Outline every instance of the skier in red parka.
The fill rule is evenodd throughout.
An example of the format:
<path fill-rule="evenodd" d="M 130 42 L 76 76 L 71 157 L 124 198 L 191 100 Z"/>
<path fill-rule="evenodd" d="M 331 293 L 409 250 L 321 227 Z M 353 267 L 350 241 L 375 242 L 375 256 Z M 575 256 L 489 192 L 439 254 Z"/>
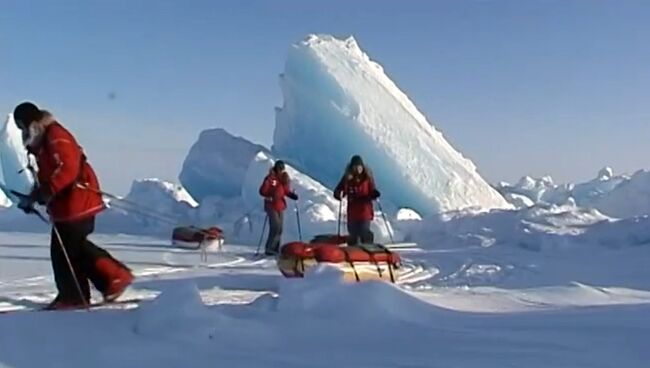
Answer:
<path fill-rule="evenodd" d="M 28 151 L 35 156 L 38 168 L 36 185 L 33 191 L 19 202 L 18 207 L 29 213 L 32 209 L 35 202 L 46 206 L 52 225 L 50 250 L 52 264 L 58 295 L 47 308 L 53 309 L 80 308 L 90 303 L 89 279 L 109 302 L 119 297 L 132 282 L 133 276 L 127 267 L 115 259 L 105 250 L 97 246 L 86 238 L 94 231 L 95 216 L 105 208 L 95 173 L 75 139 L 52 115 L 28 101 L 17 106 L 14 111 L 14 118 L 23 135 Z"/>
<path fill-rule="evenodd" d="M 350 162 L 347 166 L 344 174 L 334 191 L 334 197 L 340 201 L 344 195 L 348 197 L 347 209 L 348 245 L 355 245 L 361 243 L 366 244 L 374 242 L 374 235 L 370 229 L 370 225 L 374 217 L 373 201 L 381 195 L 376 188 L 372 174 L 359 155 L 356 155 L 351 158 Z"/>
<path fill-rule="evenodd" d="M 285 196 L 295 200 L 299 199 L 297 194 L 291 190 L 289 177 L 285 170 L 285 163 L 279 159 L 270 170 L 268 175 L 264 179 L 259 189 L 259 193 L 264 199 L 264 207 L 269 223 L 269 232 L 267 241 L 265 247 L 265 254 L 271 256 L 276 255 L 279 251 L 283 227 L 283 213 L 287 206 Z"/>

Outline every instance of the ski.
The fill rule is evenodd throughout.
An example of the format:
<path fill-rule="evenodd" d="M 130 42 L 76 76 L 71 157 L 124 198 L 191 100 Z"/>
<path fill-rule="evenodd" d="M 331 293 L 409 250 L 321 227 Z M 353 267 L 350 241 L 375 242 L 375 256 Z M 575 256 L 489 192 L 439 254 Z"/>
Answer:
<path fill-rule="evenodd" d="M 42 307 L 32 307 L 21 309 L 6 310 L 0 311 L 0 314 L 7 314 L 21 312 L 50 312 L 73 311 L 81 311 L 101 308 L 106 307 L 124 305 L 133 304 L 137 304 L 145 300 L 144 298 L 131 298 L 112 301 L 102 301 L 90 303 L 87 307 L 82 306 L 77 308 L 61 309 L 46 309 L 47 304 L 42 304 Z"/>
<path fill-rule="evenodd" d="M 273 260 L 277 259 L 277 255 L 267 255 L 263 253 L 259 253 L 261 254 L 255 254 L 249 257 L 250 260 L 254 262 L 258 262 L 266 260 Z"/>

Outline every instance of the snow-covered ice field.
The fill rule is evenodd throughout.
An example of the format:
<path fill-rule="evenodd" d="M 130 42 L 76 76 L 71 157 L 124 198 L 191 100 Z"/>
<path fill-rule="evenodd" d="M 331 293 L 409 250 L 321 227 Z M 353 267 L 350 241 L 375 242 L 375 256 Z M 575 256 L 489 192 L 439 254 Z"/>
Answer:
<path fill-rule="evenodd" d="M 650 266 L 650 250 L 646 245 L 621 249 L 583 248 L 558 252 L 536 252 L 513 247 L 410 249 L 401 252 L 411 272 L 399 286 L 378 282 L 343 284 L 333 270 L 320 269 L 302 280 L 282 278 L 272 260 L 254 260 L 254 247 L 226 245 L 222 252 L 210 252 L 208 262 L 202 265 L 197 252 L 171 248 L 165 240 L 132 236 L 98 235 L 92 237 L 132 267 L 139 278 L 122 298 L 141 297 L 147 301 L 88 311 L 18 312 L 0 314 L 0 365 L 8 367 L 60 367 L 81 366 L 104 367 L 219 367 L 330 367 L 334 366 L 383 367 L 646 367 L 649 356 L 646 340 L 650 333 Z M 3 311 L 30 308 L 53 297 L 54 292 L 49 263 L 48 236 L 44 234 L 2 233 L 0 240 L 0 307 Z"/>

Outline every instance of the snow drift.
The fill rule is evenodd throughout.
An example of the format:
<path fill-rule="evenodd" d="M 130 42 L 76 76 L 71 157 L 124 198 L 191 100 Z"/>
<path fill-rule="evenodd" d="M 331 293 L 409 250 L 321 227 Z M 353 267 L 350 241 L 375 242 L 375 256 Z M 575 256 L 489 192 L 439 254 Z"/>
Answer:
<path fill-rule="evenodd" d="M 355 321 L 368 320 L 380 321 L 393 320 L 410 322 L 428 320 L 427 316 L 437 311 L 435 307 L 420 300 L 393 284 L 380 281 L 366 281 L 359 283 L 351 283 L 344 281 L 341 270 L 327 264 L 320 264 L 307 271 L 303 279 L 282 279 L 279 283 L 279 296 L 276 306 L 277 310 L 284 313 L 297 314 L 306 313 L 323 318 L 335 318 L 342 315 Z"/>
<path fill-rule="evenodd" d="M 397 206 L 411 208 L 424 215 L 468 207 L 493 208 L 506 208 L 511 207 L 501 195 L 479 176 L 473 163 L 457 152 L 417 109 L 409 99 L 384 72 L 380 65 L 372 61 L 359 47 L 354 38 L 339 40 L 329 36 L 312 35 L 291 47 L 280 82 L 284 99 L 284 106 L 276 111 L 276 123 L 272 151 L 278 157 L 288 158 L 299 169 L 332 189 L 340 178 L 343 169 L 353 154 L 361 154 L 374 171 L 378 185 L 384 196 Z"/>
<path fill-rule="evenodd" d="M 198 290 L 195 285 L 189 282 L 174 284 L 165 290 L 151 303 L 137 310 L 137 319 L 133 330 L 141 336 L 166 336 L 184 341 L 210 340 L 216 333 L 220 315 L 209 311 L 203 303 Z"/>
<path fill-rule="evenodd" d="M 248 164 L 259 151 L 268 151 L 263 146 L 254 144 L 243 138 L 234 136 L 223 129 L 211 129 L 201 132 L 198 140 L 191 148 L 184 162 L 179 178 L 180 182 L 196 200 L 201 201 L 210 196 L 219 196 L 225 198 L 240 196 L 242 185 Z"/>

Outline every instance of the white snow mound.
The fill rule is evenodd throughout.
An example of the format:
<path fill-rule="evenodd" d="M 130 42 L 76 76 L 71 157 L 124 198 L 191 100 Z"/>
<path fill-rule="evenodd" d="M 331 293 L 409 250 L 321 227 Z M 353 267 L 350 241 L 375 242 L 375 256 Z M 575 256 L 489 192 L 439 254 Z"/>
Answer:
<path fill-rule="evenodd" d="M 307 313 L 324 318 L 348 318 L 356 320 L 389 320 L 410 321 L 421 320 L 428 317 L 437 308 L 415 297 L 407 292 L 392 284 L 380 281 L 367 281 L 359 283 L 352 283 L 344 281 L 340 270 L 330 265 L 320 264 L 307 272 L 304 279 L 283 279 L 280 283 L 277 307 L 280 312 L 295 314 Z"/>
<path fill-rule="evenodd" d="M 137 312 L 138 316 L 136 321 L 135 330 L 138 334 L 158 338 L 162 336 L 192 342 L 199 340 L 208 340 L 214 337 L 218 332 L 216 328 L 220 315 L 210 311 L 203 303 L 196 285 L 190 281 L 175 283 L 166 289 L 155 299 L 149 304 L 142 305 Z"/>
<path fill-rule="evenodd" d="M 415 221 L 422 220 L 421 215 L 411 209 L 405 208 L 401 208 L 403 209 L 399 209 L 396 215 L 396 220 L 401 221 L 406 221 L 411 220 Z"/>

